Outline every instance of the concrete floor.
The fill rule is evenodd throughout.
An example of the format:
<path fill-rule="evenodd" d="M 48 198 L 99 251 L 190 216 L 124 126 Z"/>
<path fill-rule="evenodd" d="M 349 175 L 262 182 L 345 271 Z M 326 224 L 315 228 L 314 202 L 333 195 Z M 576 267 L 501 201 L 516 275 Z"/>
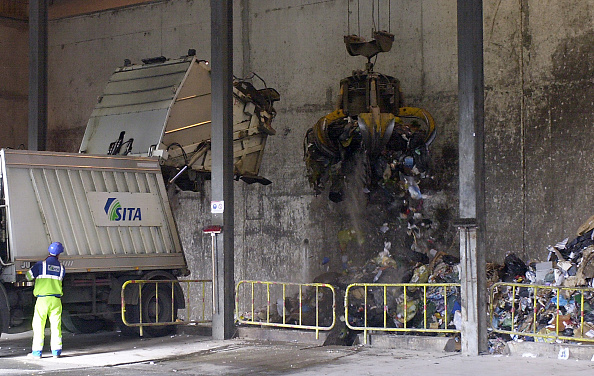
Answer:
<path fill-rule="evenodd" d="M 30 349 L 31 331 L 17 334 L 3 335 L 0 339 L 0 375 L 143 375 L 147 376 L 162 375 L 331 375 L 339 376 L 358 375 L 502 375 L 508 372 L 522 376 L 533 375 L 592 375 L 594 371 L 594 361 L 584 360 L 564 360 L 515 356 L 493 356 L 467 357 L 460 354 L 429 350 L 425 351 L 379 348 L 363 346 L 344 347 L 238 339 L 223 341 L 214 341 L 210 337 L 193 334 L 178 334 L 166 337 L 145 339 L 125 337 L 116 332 L 104 332 L 87 335 L 64 334 L 64 356 L 59 359 L 52 358 L 47 352 L 41 360 L 34 360 L 26 357 Z"/>

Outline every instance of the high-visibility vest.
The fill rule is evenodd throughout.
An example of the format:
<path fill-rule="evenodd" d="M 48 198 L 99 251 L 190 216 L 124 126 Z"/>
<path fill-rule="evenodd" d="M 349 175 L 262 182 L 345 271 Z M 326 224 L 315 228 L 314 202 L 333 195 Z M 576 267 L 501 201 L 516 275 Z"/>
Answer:
<path fill-rule="evenodd" d="M 37 262 L 27 273 L 26 277 L 29 281 L 35 279 L 35 285 L 33 293 L 36 297 L 49 296 L 54 296 L 61 297 L 63 293 L 62 287 L 62 283 L 65 273 L 65 269 L 57 258 L 52 255 L 45 260 Z"/>

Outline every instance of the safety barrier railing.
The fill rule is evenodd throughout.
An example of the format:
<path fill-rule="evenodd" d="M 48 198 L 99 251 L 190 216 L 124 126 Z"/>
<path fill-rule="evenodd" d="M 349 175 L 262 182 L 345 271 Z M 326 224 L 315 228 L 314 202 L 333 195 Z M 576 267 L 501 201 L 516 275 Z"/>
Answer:
<path fill-rule="evenodd" d="M 497 282 L 490 288 L 490 319 L 493 332 L 507 334 L 514 336 L 524 336 L 538 338 L 551 342 L 558 340 L 586 342 L 594 342 L 594 288 L 588 287 L 562 287 L 538 285 L 532 285 L 517 283 Z"/>
<path fill-rule="evenodd" d="M 291 283 L 241 280 L 236 287 L 236 319 L 240 324 L 274 327 L 314 330 L 318 340 L 320 331 L 329 331 L 334 327 L 336 320 L 336 294 L 333 286 L 321 283 Z"/>
<path fill-rule="evenodd" d="M 459 309 L 460 293 L 460 283 L 397 283 L 393 284 L 371 283 L 356 283 L 348 286 L 345 292 L 345 320 L 347 327 L 353 330 L 362 330 L 364 334 L 364 341 L 366 345 L 368 331 L 399 332 L 456 333 L 461 331 L 448 325 L 449 319 L 454 317 L 454 310 Z M 418 315 L 422 307 L 422 317 Z"/>
<path fill-rule="evenodd" d="M 207 305 L 211 306 L 208 313 L 212 313 L 212 297 L 206 298 L 211 289 L 206 288 L 206 284 L 212 284 L 212 280 L 128 280 L 122 285 L 121 294 L 121 316 L 123 324 L 129 327 L 139 327 L 141 337 L 144 333 L 144 327 L 208 323 L 213 320 L 207 319 Z M 191 309 L 192 305 L 190 298 L 191 286 L 196 284 L 200 286 L 199 300 L 201 304 L 201 310 L 197 319 L 192 319 L 192 313 L 197 313 Z M 132 295 L 138 293 L 138 304 L 132 305 L 133 309 L 127 309 L 131 305 L 126 303 L 126 288 L 134 289 L 133 285 L 137 286 L 137 291 L 131 291 Z M 184 299 L 185 305 L 185 318 L 181 319 L 177 317 L 179 299 Z M 185 295 L 181 287 L 185 285 Z"/>

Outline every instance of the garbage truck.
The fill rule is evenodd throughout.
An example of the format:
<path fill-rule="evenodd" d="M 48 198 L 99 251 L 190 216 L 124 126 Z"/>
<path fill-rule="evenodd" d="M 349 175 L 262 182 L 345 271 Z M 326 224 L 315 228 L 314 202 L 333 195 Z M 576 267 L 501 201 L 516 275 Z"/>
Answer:
<path fill-rule="evenodd" d="M 32 282 L 26 281 L 25 274 L 34 263 L 46 257 L 48 245 L 54 241 L 60 241 L 66 249 L 60 258 L 67 271 L 63 286 L 64 326 L 73 332 L 90 332 L 99 330 L 107 320 L 114 321 L 118 319 L 121 285 L 129 279 L 174 279 L 187 273 L 184 256 L 169 203 L 158 160 L 151 158 L 116 156 L 94 156 L 75 154 L 2 149 L 0 153 L 0 258 L 1 271 L 0 300 L 3 332 L 8 325 L 17 326 L 26 320 L 28 308 L 33 305 Z M 148 292 L 142 295 L 143 302 L 138 302 L 138 295 L 129 304 L 143 304 L 148 307 L 156 298 Z M 159 299 L 160 310 L 171 311 L 170 301 Z M 181 294 L 177 294 L 176 309 L 185 303 Z M 164 328 L 151 328 L 155 334 Z M 151 317 L 146 316 L 143 321 L 150 321 Z M 150 315 L 150 310 L 145 309 L 145 315 Z"/>
<path fill-rule="evenodd" d="M 121 287 L 128 280 L 174 280 L 189 273 L 167 194 L 168 185 L 176 183 L 181 189 L 196 190 L 211 171 L 210 144 L 210 68 L 207 61 L 199 60 L 191 50 L 188 55 L 177 59 L 156 58 L 143 60 L 143 64 L 132 64 L 128 61 L 113 73 L 90 118 L 78 153 L 0 149 L 0 334 L 29 321 L 34 303 L 33 283 L 26 280 L 25 274 L 34 263 L 46 257 L 48 244 L 57 241 L 63 243 L 65 252 L 59 257 L 66 269 L 63 302 L 63 324 L 69 331 L 87 333 L 98 331 L 110 323 L 118 323 L 124 334 L 133 334 L 136 328 L 121 324 Z M 272 103 L 280 98 L 275 90 L 270 88 L 258 89 L 248 80 L 235 79 L 234 84 L 234 175 L 248 183 L 271 183 L 259 174 L 266 138 L 275 133 L 271 123 L 275 113 Z M 133 322 L 155 322 L 158 312 L 176 312 L 186 304 L 181 289 L 176 283 L 174 298 L 162 299 L 167 293 L 148 283 L 142 290 L 125 289 L 126 321 Z M 144 327 L 144 333 L 155 336 L 171 333 L 173 326 Z"/>

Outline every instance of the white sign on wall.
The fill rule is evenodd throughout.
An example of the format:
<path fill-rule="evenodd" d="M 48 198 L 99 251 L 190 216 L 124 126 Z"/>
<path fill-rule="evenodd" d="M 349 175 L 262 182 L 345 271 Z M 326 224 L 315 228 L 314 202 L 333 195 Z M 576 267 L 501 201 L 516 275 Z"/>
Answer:
<path fill-rule="evenodd" d="M 224 213 L 224 201 L 211 201 L 211 213 Z"/>

